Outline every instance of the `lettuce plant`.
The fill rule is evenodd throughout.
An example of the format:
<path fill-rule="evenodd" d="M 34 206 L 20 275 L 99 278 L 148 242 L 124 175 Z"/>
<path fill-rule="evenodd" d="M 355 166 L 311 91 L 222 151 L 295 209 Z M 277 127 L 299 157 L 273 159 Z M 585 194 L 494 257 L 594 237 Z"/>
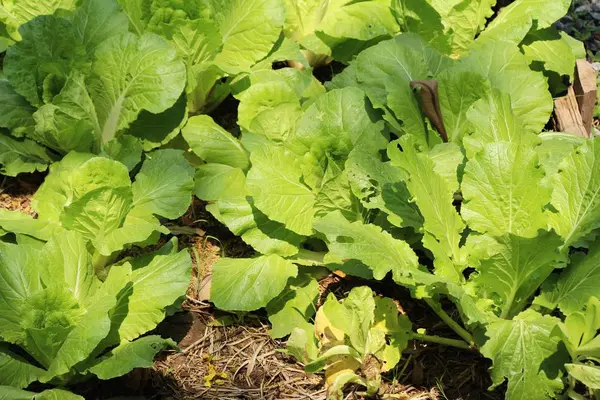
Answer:
<path fill-rule="evenodd" d="M 220 103 L 230 92 L 229 84 L 220 81 L 248 72 L 262 61 L 266 66 L 279 58 L 297 58 L 288 44 L 281 48 L 280 33 L 285 19 L 282 0 L 240 1 L 207 0 L 184 2 L 161 0 L 128 1 L 104 0 L 83 0 L 79 2 L 44 1 L 4 2 L 7 21 L 18 25 L 18 41 L 7 50 L 0 82 L 0 127 L 4 129 L 0 146 L 0 162 L 6 174 L 44 170 L 47 164 L 70 151 L 104 154 L 127 164 L 131 169 L 140 161 L 142 150 L 149 151 L 168 142 L 178 134 L 189 114 L 205 113 Z"/>
<path fill-rule="evenodd" d="M 176 218 L 182 215 L 190 205 L 193 180 L 193 171 L 181 152 L 174 150 L 158 150 L 148 155 L 132 184 L 126 166 L 110 159 L 83 153 L 70 153 L 60 162 L 53 165 L 47 178 L 32 199 L 32 207 L 37 214 L 37 218 L 18 212 L 1 210 L 0 217 L 4 238 L 0 245 L 0 306 L 1 310 L 0 384 L 14 388 L 0 387 L 0 393 L 9 393 L 16 388 L 24 388 L 34 381 L 64 386 L 95 375 L 101 379 L 108 379 L 125 374 L 133 368 L 151 366 L 153 356 L 162 349 L 175 347 L 175 342 L 155 336 L 140 336 L 156 327 L 168 311 L 186 292 L 191 271 L 191 260 L 187 250 L 178 252 L 176 239 L 170 242 L 157 251 L 133 258 L 123 258 L 123 251 L 134 245 L 143 247 L 157 242 L 160 233 L 168 233 L 156 217 Z"/>

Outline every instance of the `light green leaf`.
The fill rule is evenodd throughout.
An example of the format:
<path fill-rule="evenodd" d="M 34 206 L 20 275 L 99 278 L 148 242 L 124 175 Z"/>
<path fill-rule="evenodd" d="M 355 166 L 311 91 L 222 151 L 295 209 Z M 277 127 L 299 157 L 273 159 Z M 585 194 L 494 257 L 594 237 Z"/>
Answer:
<path fill-rule="evenodd" d="M 564 158 L 559 167 L 558 172 L 550 179 L 553 189 L 551 203 L 558 212 L 549 214 L 550 224 L 564 239 L 566 247 L 581 239 L 600 226 L 600 139 L 589 139 L 581 146 Z"/>
<path fill-rule="evenodd" d="M 496 4 L 496 0 L 463 0 L 454 5 L 443 18 L 445 25 L 450 28 L 452 35 L 452 54 L 460 54 L 466 52 L 469 48 L 476 36 L 485 26 L 488 18 L 493 15 L 493 8 Z"/>
<path fill-rule="evenodd" d="M 590 250 L 588 254 L 578 253 L 573 254 L 570 265 L 561 273 L 557 281 L 550 281 L 542 287 L 542 292 L 540 296 L 541 303 L 545 306 L 552 309 L 558 306 L 564 315 L 569 315 L 583 309 L 590 297 L 598 295 L 598 286 L 600 283 L 600 265 L 597 260 L 600 255 L 600 246 L 596 243 Z M 536 298 L 536 302 L 540 301 Z"/>
<path fill-rule="evenodd" d="M 128 128 L 125 133 L 139 139 L 144 151 L 149 151 L 167 143 L 177 136 L 187 121 L 186 102 L 186 98 L 182 95 L 173 106 L 162 112 L 155 114 L 145 110 L 140 113 L 138 117 Z M 118 135 L 117 139 L 123 137 Z"/>
<path fill-rule="evenodd" d="M 439 87 L 439 99 L 443 120 L 448 136 L 449 141 L 460 144 L 464 135 L 471 130 L 470 122 L 467 118 L 467 113 L 472 105 L 489 91 L 489 83 L 484 77 L 472 71 L 466 71 L 459 68 L 451 68 L 443 71 L 436 76 Z"/>
<path fill-rule="evenodd" d="M 23 343 L 24 337 L 21 327 L 23 318 L 22 309 L 27 299 L 41 287 L 39 276 L 39 269 L 36 261 L 39 256 L 38 251 L 29 246 L 16 245 L 0 242 L 0 277 L 0 335 L 3 339 L 12 343 Z"/>
<path fill-rule="evenodd" d="M 327 10 L 322 20 L 317 27 L 317 31 L 322 32 L 327 35 L 336 38 L 341 38 L 345 39 L 350 38 L 365 41 L 381 37 L 392 36 L 399 31 L 399 27 L 392 13 L 388 3 L 373 1 L 366 1 L 353 4 L 348 4 L 336 10 L 334 5 L 333 11 Z"/>
<path fill-rule="evenodd" d="M 140 37 L 130 33 L 126 33 L 108 39 L 98 46 L 92 66 L 92 73 L 88 80 L 88 88 L 94 101 L 104 141 L 110 141 L 118 131 L 127 128 L 138 116 L 142 109 L 157 114 L 166 110 L 173 106 L 182 93 L 185 83 L 185 67 L 182 61 L 177 57 L 176 52 L 164 39 L 154 34 L 146 33 Z"/>
<path fill-rule="evenodd" d="M 45 92 L 49 85 L 58 86 L 58 91 L 71 70 L 85 66 L 87 59 L 84 46 L 77 41 L 73 27 L 70 21 L 50 15 L 44 15 L 22 26 L 20 30 L 23 39 L 8 49 L 4 63 L 4 72 L 9 81 L 17 92 L 26 98 L 28 102 L 37 107 L 41 106 L 47 97 L 57 94 Z"/>
<path fill-rule="evenodd" d="M 341 262 L 345 260 L 359 260 L 373 270 L 374 279 L 382 280 L 388 272 L 392 271 L 395 280 L 399 280 L 401 276 L 410 274 L 411 270 L 418 269 L 418 258 L 407 243 L 401 240 L 394 239 L 391 235 L 375 225 L 367 224 L 357 221 L 352 223 L 346 220 L 340 212 L 336 211 L 316 221 L 314 227 L 316 231 L 323 234 L 327 237 L 329 252 L 326 257 L 326 262 Z"/>
<path fill-rule="evenodd" d="M 28 132 L 32 130 L 35 123 L 32 116 L 36 109 L 28 103 L 24 97 L 17 93 L 6 78 L 2 77 L 0 80 L 0 127 L 6 128 L 10 129 L 12 134 L 19 137 L 24 131 Z"/>
<path fill-rule="evenodd" d="M 380 108 L 387 106 L 398 120 L 402 121 L 402 130 L 407 133 L 418 135 L 424 135 L 425 127 L 420 107 L 410 87 L 410 82 L 414 80 L 423 80 L 428 79 L 428 69 L 423 53 L 413 46 L 412 37 L 406 34 L 402 34 L 394 38 L 380 43 L 360 53 L 355 62 L 356 68 L 356 75 L 360 83 L 359 87 L 363 89 L 375 107 Z"/>
<path fill-rule="evenodd" d="M 422 226 L 423 219 L 416 205 L 409 201 L 410 197 L 405 181 L 407 176 L 400 168 L 392 166 L 389 162 L 382 162 L 358 146 L 350 154 L 346 166 L 349 180 L 353 193 L 360 200 L 362 205 L 368 209 L 380 209 L 388 214 L 388 220 L 396 226 L 405 227 L 409 226 L 418 229 Z"/>
<path fill-rule="evenodd" d="M 310 274 L 300 274 L 297 278 L 290 279 L 288 286 L 281 294 L 267 304 L 266 310 L 269 315 L 269 320 L 272 325 L 272 329 L 270 333 L 273 338 L 280 338 L 292 333 L 295 327 L 301 326 L 316 313 L 316 309 L 315 305 L 319 295 L 319 285 L 316 279 Z"/>
<path fill-rule="evenodd" d="M 229 165 L 236 168 L 247 169 L 249 164 L 248 155 L 246 151 L 237 138 L 214 122 L 211 116 L 201 115 L 190 118 L 187 124 L 182 131 L 183 136 L 194 152 L 201 158 L 208 163 L 213 163 Z"/>
<path fill-rule="evenodd" d="M 405 31 L 417 34 L 434 47 L 446 53 L 450 53 L 450 36 L 445 35 L 445 29 L 439 12 L 430 3 L 417 0 L 394 0 L 395 11 L 401 18 L 402 22 L 402 27 Z"/>
<path fill-rule="evenodd" d="M 85 400 L 83 397 L 62 389 L 50 389 L 34 395 L 34 400 Z"/>
<path fill-rule="evenodd" d="M 445 179 L 453 192 L 458 192 L 459 188 L 459 180 L 462 180 L 462 176 L 459 178 L 459 169 L 465 160 L 464 156 L 461 149 L 458 145 L 451 143 L 442 143 L 433 147 L 429 152 L 429 156 L 434 164 L 434 171 Z"/>
<path fill-rule="evenodd" d="M 131 342 L 126 342 L 121 344 L 100 359 L 99 361 L 88 370 L 103 380 L 115 378 L 126 374 L 135 368 L 148 368 L 153 366 L 153 359 L 159 352 L 168 349 L 177 349 L 176 343 L 170 339 L 164 339 L 156 335 L 141 338 Z"/>
<path fill-rule="evenodd" d="M 9 232 L 31 236 L 43 240 L 48 240 L 52 235 L 54 233 L 61 230 L 61 227 L 57 224 L 41 219 L 35 219 L 29 215 L 19 211 L 11 211 L 4 209 L 0 209 L 0 226 Z"/>
<path fill-rule="evenodd" d="M 247 192 L 244 173 L 241 169 L 232 167 L 228 165 L 210 163 L 199 166 L 196 171 L 195 180 L 195 188 L 194 192 L 197 197 L 206 201 L 217 201 L 221 199 L 228 198 L 232 194 L 243 199 Z"/>
<path fill-rule="evenodd" d="M 388 155 L 391 159 L 392 164 L 397 166 L 404 170 L 408 177 L 406 184 L 413 199 L 424 219 L 423 226 L 425 232 L 424 245 L 435 254 L 436 265 L 439 273 L 454 280 L 462 281 L 461 268 L 464 260 L 459 248 L 461 233 L 466 227 L 453 205 L 454 192 L 450 184 L 441 176 L 435 172 L 435 165 L 432 159 L 425 153 L 419 153 L 413 136 L 405 135 L 399 142 L 403 149 L 401 153 L 395 142 L 388 146 Z"/>
<path fill-rule="evenodd" d="M 156 256 L 148 265 L 134 270 L 131 276 L 131 284 L 119 293 L 116 307 L 111 317 L 113 323 L 117 322 L 118 332 L 111 331 L 110 342 L 115 344 L 126 340 L 132 340 L 154 328 L 164 319 L 166 310 L 185 294 L 189 284 L 192 265 L 190 256 L 187 249 L 175 254 Z"/>
<path fill-rule="evenodd" d="M 194 172 L 193 168 L 185 158 L 180 150 L 164 149 L 148 154 L 132 186 L 134 207 L 142 207 L 146 212 L 174 220 L 186 212 L 191 202 L 191 195 L 193 188 L 193 182 Z"/>
<path fill-rule="evenodd" d="M 324 183 L 316 197 L 315 202 L 315 217 L 318 218 L 338 210 L 349 220 L 356 221 L 363 219 L 361 203 L 352 193 L 348 179 L 347 172 L 343 170 L 340 174 Z"/>
<path fill-rule="evenodd" d="M 557 173 L 560 164 L 563 159 L 584 143 L 587 139 L 570 134 L 557 132 L 544 132 L 539 135 L 541 142 L 535 149 L 538 154 L 541 166 L 543 167 L 546 173 L 546 180 Z"/>
<path fill-rule="evenodd" d="M 555 94 L 563 89 L 562 76 L 568 76 L 571 83 L 573 80 L 576 60 L 570 44 L 555 27 L 550 27 L 545 29 L 535 30 L 529 33 L 525 38 L 522 44 L 523 51 L 534 70 L 542 70 L 549 79 L 551 89 Z"/>
<path fill-rule="evenodd" d="M 103 149 L 106 154 L 112 159 L 120 162 L 126 166 L 131 172 L 139 163 L 141 161 L 143 149 L 139 140 L 133 136 L 125 135 L 121 135 L 104 144 Z"/>
<path fill-rule="evenodd" d="M 530 310 L 519 315 L 514 320 L 499 320 L 488 325 L 486 334 L 489 338 L 481 348 L 481 353 L 492 360 L 491 376 L 494 388 L 508 379 L 507 400 L 515 399 L 542 400 L 552 396 L 564 386 L 556 372 L 560 366 L 555 359 L 553 363 L 548 360 L 557 350 L 558 340 L 549 336 L 558 320 L 549 316 L 543 316 Z"/>
<path fill-rule="evenodd" d="M 50 15 L 60 10 L 70 10 L 74 8 L 76 4 L 76 0 L 4 0 L 2 6 L 2 11 L 0 19 L 5 23 L 9 34 L 15 40 L 19 40 L 20 36 L 17 30 L 22 25 L 38 16 L 45 15 Z"/>
<path fill-rule="evenodd" d="M 65 84 L 61 92 L 53 98 L 51 103 L 44 105 L 33 115 L 36 123 L 35 130 L 29 135 L 35 140 L 61 153 L 67 153 L 72 150 L 83 152 L 97 151 L 100 131 L 93 103 L 88 93 L 85 83 L 85 75 L 78 71 L 73 71 L 66 80 Z"/>
<path fill-rule="evenodd" d="M 265 306 L 283 291 L 289 278 L 297 276 L 297 267 L 290 262 L 276 255 L 269 255 L 251 259 L 237 259 L 221 258 L 212 266 L 211 301 L 219 308 L 224 310 L 247 311 L 255 310 Z"/>
<path fill-rule="evenodd" d="M 2 345 L 0 348 L 0 385 L 6 385 L 21 388 L 25 388 L 31 383 L 42 378 L 47 372 L 44 370 L 33 365 L 10 351 L 7 346 Z M 0 388 L 0 398 L 2 398 L 2 392 Z"/>
<path fill-rule="evenodd" d="M 548 27 L 566 14 L 571 4 L 571 0 L 558 0 L 550 2 L 543 0 L 518 0 L 503 8 L 497 17 L 493 20 L 488 29 L 491 29 L 502 25 L 505 30 L 510 30 L 514 22 L 520 20 L 525 16 L 532 16 L 537 23 L 537 28 L 542 29 Z"/>
<path fill-rule="evenodd" d="M 132 205 L 132 193 L 130 187 L 121 187 L 113 189 L 105 187 L 96 189 L 89 192 L 66 207 L 61 217 L 61 222 L 64 227 L 69 230 L 78 232 L 86 239 L 92 241 L 95 248 L 107 236 L 115 230 L 121 227 Z"/>
<path fill-rule="evenodd" d="M 591 365 L 579 364 L 574 364 L 566 363 L 565 367 L 569 375 L 581 382 L 590 389 L 596 390 L 600 389 L 600 367 L 595 366 Z"/>
<path fill-rule="evenodd" d="M 73 15 L 73 24 L 75 32 L 75 36 L 79 42 L 84 44 L 89 55 L 93 55 L 97 47 L 105 40 L 111 37 L 127 32 L 127 16 L 120 12 L 120 8 L 115 0 L 82 0 Z"/>
<path fill-rule="evenodd" d="M 548 89 L 548 84 L 541 73 L 530 70 L 526 57 L 521 54 L 517 46 L 508 42 L 500 41 L 493 41 L 475 49 L 460 61 L 467 70 L 481 75 L 488 79 L 493 87 L 509 95 L 512 102 L 512 108 L 516 117 L 520 122 L 526 132 L 538 134 L 548 121 L 553 109 L 552 97 Z"/>
<path fill-rule="evenodd" d="M 263 213 L 255 207 L 251 198 L 240 196 L 236 193 L 232 196 L 228 196 L 218 200 L 216 204 L 208 205 L 206 209 L 221 222 L 227 226 L 230 231 L 259 252 L 266 255 L 275 254 L 285 257 L 292 256 L 298 252 L 298 247 L 306 238 L 289 230 L 281 223 L 271 220 Z"/>
<path fill-rule="evenodd" d="M 460 213 L 471 229 L 494 236 L 500 236 L 507 233 L 529 238 L 537 235 L 538 230 L 547 228 L 547 216 L 544 212 L 544 207 L 549 203 L 551 190 L 540 183 L 544 176 L 544 172 L 539 166 L 538 154 L 531 148 L 514 143 L 499 142 L 485 145 L 482 151 L 467 162 L 462 183 L 462 192 L 464 201 Z"/>
<path fill-rule="evenodd" d="M 284 20 L 284 11 L 282 2 L 277 0 L 212 0 L 213 6 L 217 11 L 214 16 L 222 38 L 223 47 L 215 60 L 216 64 L 227 73 L 235 74 L 249 70 L 251 66 L 267 55 L 279 37 Z"/>
<path fill-rule="evenodd" d="M 252 152 L 251 159 L 252 166 L 247 175 L 246 183 L 254 201 L 254 205 L 271 219 L 284 224 L 286 228 L 301 235 L 310 235 L 312 231 L 312 223 L 314 215 L 314 207 L 315 197 L 311 190 L 301 182 L 301 172 L 295 167 L 296 157 L 284 148 L 274 145 L 269 145 Z"/>
<path fill-rule="evenodd" d="M 484 291 L 480 294 L 490 299 L 494 299 L 502 318 L 509 318 L 519 313 L 526 305 L 530 298 L 555 268 L 563 266 L 566 262 L 566 258 L 559 250 L 562 241 L 554 232 L 545 232 L 532 239 L 528 239 L 509 234 L 496 238 L 498 248 L 494 245 L 494 254 L 488 258 L 481 260 L 477 269 L 479 273 L 474 279 Z"/>
<path fill-rule="evenodd" d="M 35 393 L 22 390 L 9 386 L 0 386 L 0 400 L 34 400 Z"/>
<path fill-rule="evenodd" d="M 21 173 L 29 173 L 37 171 L 44 171 L 54 158 L 46 149 L 30 139 L 17 139 L 12 137 L 5 133 L 0 133 L 0 171 L 3 175 L 16 176 Z"/>
<path fill-rule="evenodd" d="M 474 133 L 472 137 L 484 143 L 501 142 L 519 142 L 521 138 L 524 134 L 521 122 L 516 117 L 512 107 L 511 96 L 497 89 L 493 88 L 484 95 L 481 99 L 477 100 L 467 112 L 466 117 L 473 126 Z"/>

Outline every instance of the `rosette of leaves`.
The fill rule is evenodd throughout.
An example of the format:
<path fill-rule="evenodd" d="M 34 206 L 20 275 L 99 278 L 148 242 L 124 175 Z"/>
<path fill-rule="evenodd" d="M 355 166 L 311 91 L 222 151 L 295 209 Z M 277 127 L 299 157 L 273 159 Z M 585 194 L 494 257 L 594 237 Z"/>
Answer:
<path fill-rule="evenodd" d="M 141 158 L 142 151 L 149 151 L 168 142 L 177 135 L 187 119 L 188 113 L 204 113 L 219 104 L 229 93 L 229 83 L 220 84 L 221 80 L 247 72 L 262 60 L 269 65 L 280 57 L 273 53 L 277 49 L 284 52 L 286 60 L 294 50 L 288 44 L 281 49 L 280 34 L 283 23 L 283 3 L 279 0 L 263 0 L 254 2 L 213 0 L 184 2 L 157 0 L 138 1 L 85 0 L 61 7 L 57 2 L 17 2 L 9 9 L 31 18 L 19 24 L 19 40 L 8 49 L 4 62 L 4 77 L 0 82 L 0 127 L 5 128 L 0 146 L 0 161 L 3 173 L 13 175 L 45 169 L 47 164 L 70 151 L 89 152 L 107 155 L 125 163 L 132 169 Z"/>
<path fill-rule="evenodd" d="M 71 153 L 51 167 L 50 174 L 32 199 L 32 207 L 38 215 L 36 219 L 20 212 L 0 211 L 0 225 L 4 231 L 0 247 L 0 298 L 1 318 L 0 338 L 0 394 L 13 398 L 60 396 L 61 391 L 53 391 L 40 395 L 17 391 L 35 381 L 63 387 L 94 375 L 101 379 L 109 379 L 126 374 L 134 368 L 151 366 L 154 355 L 163 349 L 177 347 L 172 340 L 144 334 L 154 329 L 172 307 L 178 306 L 188 287 L 192 262 L 187 250 L 179 251 L 176 238 L 156 251 L 136 257 L 123 258 L 123 250 L 134 246 L 143 247 L 157 242 L 160 233 L 168 233 L 157 217 L 176 218 L 185 212 L 190 203 L 193 180 L 192 170 L 181 153 L 174 150 L 160 150 L 148 155 L 132 184 L 126 166 L 112 160 L 83 153 Z"/>
<path fill-rule="evenodd" d="M 353 1 L 349 0 L 338 0 L 333 2 L 325 0 L 284 0 L 286 15 L 284 30 L 285 36 L 300 45 L 305 56 L 311 66 L 316 67 L 327 64 L 334 60 L 345 62 L 349 61 L 362 50 L 384 39 L 388 39 L 398 33 L 400 28 L 394 14 L 390 1 L 366 0 Z"/>
<path fill-rule="evenodd" d="M 374 297 L 370 287 L 355 287 L 347 296 L 339 302 L 332 293 L 317 312 L 314 325 L 310 324 L 294 329 L 287 343 L 287 351 L 305 365 L 305 369 L 309 374 L 324 370 L 326 381 L 328 399 L 343 399 L 343 389 L 347 384 L 354 383 L 365 387 L 367 396 L 376 395 L 381 385 L 381 374 L 393 369 L 401 359 L 401 352 L 406 348 L 411 335 L 411 324 L 407 317 L 398 313 L 397 306 L 391 298 Z"/>

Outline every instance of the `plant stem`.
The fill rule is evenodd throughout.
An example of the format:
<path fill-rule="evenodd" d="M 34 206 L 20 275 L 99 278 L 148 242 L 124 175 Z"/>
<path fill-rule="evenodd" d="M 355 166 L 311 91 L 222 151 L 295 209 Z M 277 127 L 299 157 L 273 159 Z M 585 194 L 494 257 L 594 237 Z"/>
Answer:
<path fill-rule="evenodd" d="M 413 339 L 450 346 L 462 349 L 469 350 L 474 350 L 469 344 L 462 340 L 452 339 L 433 335 L 429 335 L 416 333 L 412 333 L 411 336 Z"/>
<path fill-rule="evenodd" d="M 471 348 L 475 348 L 475 343 L 473 338 L 471 334 L 463 328 L 455 321 L 444 311 L 439 303 L 432 299 L 425 299 L 425 301 L 440 318 L 452 329 L 461 337 L 464 339 Z"/>
<path fill-rule="evenodd" d="M 106 273 L 105 267 L 110 261 L 111 256 L 105 256 L 96 251 L 92 257 L 92 264 L 96 274 L 98 278 L 102 280 L 106 279 L 107 271 Z"/>

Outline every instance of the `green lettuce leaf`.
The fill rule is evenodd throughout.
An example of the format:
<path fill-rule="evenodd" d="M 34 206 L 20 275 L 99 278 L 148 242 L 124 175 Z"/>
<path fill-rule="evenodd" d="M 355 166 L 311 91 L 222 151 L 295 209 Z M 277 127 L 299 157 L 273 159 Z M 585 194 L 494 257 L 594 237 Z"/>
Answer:
<path fill-rule="evenodd" d="M 491 377 L 493 382 L 492 389 L 508 379 L 506 399 L 523 399 L 540 400 L 552 397 L 563 387 L 562 380 L 556 375 L 561 362 L 551 358 L 557 351 L 558 339 L 550 337 L 550 333 L 559 321 L 551 316 L 543 316 L 529 309 L 511 320 L 499 320 L 488 325 L 486 332 L 488 339 L 481 348 L 481 354 L 492 360 Z"/>
<path fill-rule="evenodd" d="M 0 173 L 9 176 L 16 176 L 21 173 L 29 173 L 37 171 L 45 171 L 50 163 L 54 160 L 54 156 L 47 150 L 34 141 L 26 139 L 20 139 L 14 138 L 5 133 L 0 133 Z"/>
<path fill-rule="evenodd" d="M 219 309 L 235 311 L 252 311 L 265 306 L 282 292 L 286 286 L 289 278 L 296 277 L 298 272 L 297 267 L 289 261 L 273 254 L 250 259 L 239 259 L 221 258 L 213 265 L 211 285 L 211 300 Z"/>

